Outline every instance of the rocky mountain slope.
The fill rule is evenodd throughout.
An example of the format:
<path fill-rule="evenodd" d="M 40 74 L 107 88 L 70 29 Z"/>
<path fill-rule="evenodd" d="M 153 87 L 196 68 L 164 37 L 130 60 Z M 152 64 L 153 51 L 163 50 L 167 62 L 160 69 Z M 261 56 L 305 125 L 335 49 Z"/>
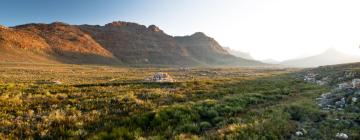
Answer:
<path fill-rule="evenodd" d="M 90 35 L 106 49 L 113 53 L 115 56 L 125 63 L 130 64 L 176 64 L 180 65 L 191 64 L 197 64 L 196 61 L 189 57 L 188 52 L 177 43 L 175 39 L 168 35 L 164 33 L 157 27 L 153 25 L 148 27 L 134 23 L 124 22 L 114 22 L 101 26 L 83 25 L 77 26 L 82 30 Z"/>
<path fill-rule="evenodd" d="M 0 29 L 0 61 L 4 61 L 54 63 L 96 64 L 137 65 L 189 65 L 193 66 L 204 65 L 217 65 L 257 66 L 265 64 L 256 61 L 248 60 L 236 57 L 230 54 L 212 38 L 209 37 L 202 33 L 196 33 L 190 36 L 177 37 L 173 37 L 165 33 L 159 28 L 154 25 L 148 27 L 135 23 L 116 21 L 103 26 L 95 25 L 73 25 L 57 22 L 49 24 L 27 24 L 8 28 L 2 26 Z"/>
<path fill-rule="evenodd" d="M 90 64 L 113 64 L 118 63 L 115 57 L 112 56 L 112 53 L 105 49 L 89 36 L 75 26 L 57 22 L 50 24 L 29 24 L 17 26 L 10 28 L 4 28 L 0 29 L 0 48 L 3 55 L 0 57 L 2 61 L 47 62 L 71 63 Z"/>

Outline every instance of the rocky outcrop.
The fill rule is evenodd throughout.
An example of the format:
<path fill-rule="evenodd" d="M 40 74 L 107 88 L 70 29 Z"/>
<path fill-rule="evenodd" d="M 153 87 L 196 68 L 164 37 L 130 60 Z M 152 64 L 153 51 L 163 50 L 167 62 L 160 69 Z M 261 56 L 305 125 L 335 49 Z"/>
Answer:
<path fill-rule="evenodd" d="M 160 72 L 156 73 L 152 76 L 148 78 L 145 79 L 145 81 L 150 82 L 175 82 L 175 80 L 167 73 Z"/>
<path fill-rule="evenodd" d="M 353 70 L 347 67 L 358 66 L 360 63 L 356 63 L 352 64 L 344 65 L 323 67 L 307 70 L 303 76 L 305 81 L 311 82 L 316 84 L 329 86 L 333 88 L 332 92 L 323 93 L 320 97 L 316 98 L 318 105 L 324 110 L 342 110 L 347 109 L 356 112 L 360 112 L 360 108 L 355 104 L 358 104 L 357 100 L 360 98 L 360 87 L 359 89 L 360 82 L 359 71 Z"/>
<path fill-rule="evenodd" d="M 154 25 L 150 25 L 148 28 L 150 31 L 155 32 L 159 32 L 163 33 L 163 31 L 158 27 Z"/>

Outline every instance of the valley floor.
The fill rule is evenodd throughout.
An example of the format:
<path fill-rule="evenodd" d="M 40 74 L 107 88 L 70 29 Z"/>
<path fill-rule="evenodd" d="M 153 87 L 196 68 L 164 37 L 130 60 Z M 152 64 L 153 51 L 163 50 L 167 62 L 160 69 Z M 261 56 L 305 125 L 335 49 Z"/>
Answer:
<path fill-rule="evenodd" d="M 315 99 L 324 93 L 331 91 L 331 86 L 322 86 L 304 81 L 299 71 L 294 69 L 208 68 L 130 68 L 83 65 L 63 65 L 0 63 L 0 139 L 159 139 L 309 139 L 336 139 L 336 133 L 346 133 L 349 139 L 360 139 L 360 129 L 359 122 L 354 121 L 360 112 L 334 112 L 322 110 L 317 104 Z M 170 74 L 176 82 L 150 82 L 143 80 L 158 72 L 162 72 Z"/>

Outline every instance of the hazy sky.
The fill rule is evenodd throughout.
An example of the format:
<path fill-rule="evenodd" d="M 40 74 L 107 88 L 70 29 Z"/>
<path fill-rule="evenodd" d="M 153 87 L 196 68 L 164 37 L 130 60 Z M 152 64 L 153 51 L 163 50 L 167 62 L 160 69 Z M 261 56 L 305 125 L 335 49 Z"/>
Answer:
<path fill-rule="evenodd" d="M 266 59 L 270 58 L 279 60 L 283 60 L 306 55 L 310 55 L 320 53 L 328 48 L 332 47 L 349 54 L 360 55 L 360 0 L 2 0 L 0 6 L 0 24 L 10 26 L 32 22 L 40 22 L 49 23 L 55 21 L 61 21 L 73 24 L 98 24 L 102 25 L 115 20 L 130 21 L 146 25 L 154 24 L 158 26 L 170 35 L 187 35 L 200 31 L 214 38 L 223 46 L 230 47 L 234 49 L 249 52 L 257 59 Z"/>

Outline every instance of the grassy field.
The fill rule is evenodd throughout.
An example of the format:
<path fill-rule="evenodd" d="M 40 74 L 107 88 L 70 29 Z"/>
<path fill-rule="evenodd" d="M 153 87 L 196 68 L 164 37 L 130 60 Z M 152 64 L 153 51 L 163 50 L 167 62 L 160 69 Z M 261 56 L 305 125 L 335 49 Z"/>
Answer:
<path fill-rule="evenodd" d="M 333 133 L 326 133 L 330 130 L 335 132 L 339 129 L 328 121 L 329 114 L 320 110 L 315 102 L 315 98 L 321 94 L 327 92 L 330 88 L 304 82 L 293 74 L 298 70 L 290 69 L 210 68 L 195 68 L 187 70 L 172 68 L 128 68 L 101 66 L 59 65 L 3 63 L 0 66 L 0 138 L 7 139 L 253 139 L 334 139 Z M 172 83 L 156 83 L 144 82 L 145 78 L 157 72 L 167 72 L 177 81 Z M 294 133 L 302 129 L 313 132 L 305 137 L 298 137 Z M 348 131 L 356 137 L 357 129 L 349 128 Z M 61 82 L 56 84 L 52 81 Z"/>

